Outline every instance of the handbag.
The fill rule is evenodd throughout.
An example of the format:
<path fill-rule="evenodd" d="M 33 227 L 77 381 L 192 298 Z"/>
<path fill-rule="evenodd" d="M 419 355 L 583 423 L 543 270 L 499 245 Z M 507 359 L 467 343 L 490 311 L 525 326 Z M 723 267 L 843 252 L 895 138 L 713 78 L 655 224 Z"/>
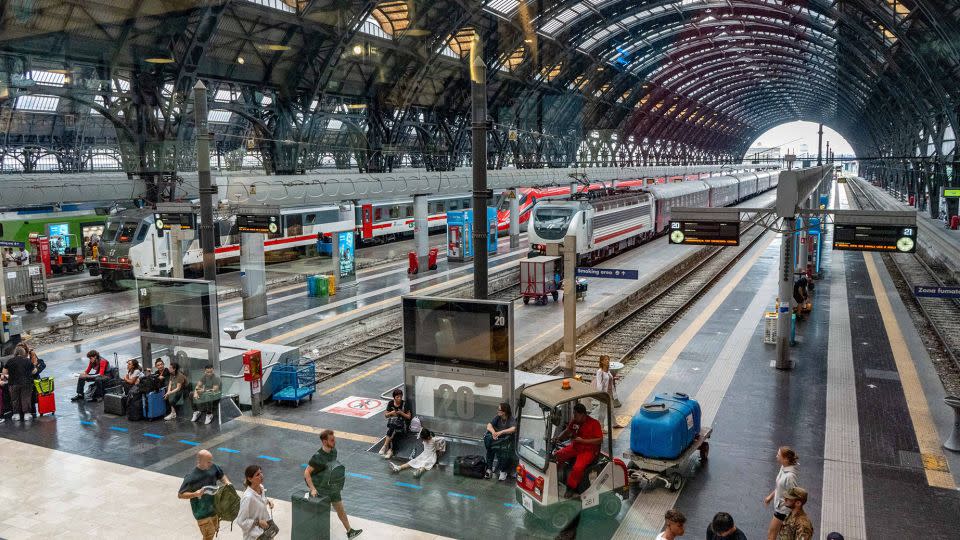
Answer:
<path fill-rule="evenodd" d="M 279 532 L 279 528 L 276 524 L 272 518 L 268 520 L 267 519 L 268 525 L 267 529 L 264 530 L 262 534 L 257 537 L 257 540 L 270 540 L 274 538 Z"/>

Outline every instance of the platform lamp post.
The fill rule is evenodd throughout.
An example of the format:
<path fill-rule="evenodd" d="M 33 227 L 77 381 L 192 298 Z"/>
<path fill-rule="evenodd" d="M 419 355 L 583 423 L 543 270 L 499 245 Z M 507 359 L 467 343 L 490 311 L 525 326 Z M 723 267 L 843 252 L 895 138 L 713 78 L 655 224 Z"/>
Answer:
<path fill-rule="evenodd" d="M 210 281 L 216 281 L 216 268 L 214 242 L 213 209 L 213 198 L 217 192 L 217 186 L 212 183 L 210 167 L 210 135 L 208 129 L 207 90 L 202 81 L 198 80 L 194 88 L 194 102 L 195 124 L 197 143 L 197 167 L 199 184 L 200 212 L 201 222 L 199 228 L 200 242 L 202 249 L 202 256 L 204 279 Z"/>
<path fill-rule="evenodd" d="M 470 66 L 472 109 L 472 151 L 473 199 L 472 203 L 474 222 L 473 236 L 474 240 L 474 299 L 486 299 L 488 292 L 488 243 L 487 202 L 491 195 L 487 188 L 487 158 L 486 137 L 489 124 L 487 117 L 487 104 L 486 67 L 483 60 L 482 43 L 479 35 L 475 34 L 470 50 L 471 60 Z"/>
<path fill-rule="evenodd" d="M 576 248 L 576 235 L 572 234 L 565 237 L 562 245 L 563 265 L 564 272 L 563 279 L 563 305 L 564 321 L 563 350 L 561 354 L 561 364 L 563 368 L 564 377 L 572 378 L 576 373 L 576 261 L 577 257 Z"/>

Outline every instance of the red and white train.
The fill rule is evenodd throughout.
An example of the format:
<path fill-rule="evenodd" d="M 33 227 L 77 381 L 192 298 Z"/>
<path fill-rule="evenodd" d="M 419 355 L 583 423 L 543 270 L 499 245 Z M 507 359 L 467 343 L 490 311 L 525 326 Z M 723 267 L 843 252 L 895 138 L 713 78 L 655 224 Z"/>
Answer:
<path fill-rule="evenodd" d="M 592 264 L 638 245 L 667 231 L 672 207 L 724 207 L 742 201 L 774 187 L 778 184 L 778 172 L 763 172 L 738 174 L 674 183 L 648 185 L 631 191 L 621 182 L 616 189 L 593 198 L 588 197 L 577 200 L 550 201 L 536 205 L 532 210 L 532 228 L 528 229 L 528 237 L 533 251 L 546 252 L 546 244 L 560 244 L 566 235 L 576 235 L 578 255 L 581 263 Z"/>

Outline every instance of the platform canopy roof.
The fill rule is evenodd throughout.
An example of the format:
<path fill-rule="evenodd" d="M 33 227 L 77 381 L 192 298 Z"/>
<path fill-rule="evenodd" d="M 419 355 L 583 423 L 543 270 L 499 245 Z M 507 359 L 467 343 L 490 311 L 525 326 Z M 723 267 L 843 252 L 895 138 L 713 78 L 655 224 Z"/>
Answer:
<path fill-rule="evenodd" d="M 739 159 L 754 139 L 770 127 L 792 120 L 823 122 L 840 132 L 861 156 L 934 157 L 952 161 L 960 93 L 960 2 L 953 0 L 356 0 L 37 0 L 0 3 L 0 167 L 46 155 L 72 170 L 112 147 L 127 172 L 190 170 L 193 126 L 191 89 L 198 78 L 210 87 L 210 122 L 222 157 L 234 167 L 254 154 L 264 169 L 287 173 L 326 165 L 376 170 L 397 166 L 440 168 L 466 165 L 469 160 L 470 58 L 479 52 L 489 70 L 489 112 L 494 126 L 489 153 L 490 167 L 682 163 Z"/>

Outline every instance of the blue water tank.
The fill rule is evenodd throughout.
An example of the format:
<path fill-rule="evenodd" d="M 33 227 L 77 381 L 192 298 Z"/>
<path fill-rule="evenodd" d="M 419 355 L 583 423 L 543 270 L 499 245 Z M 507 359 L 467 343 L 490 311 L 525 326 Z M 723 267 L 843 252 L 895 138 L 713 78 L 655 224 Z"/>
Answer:
<path fill-rule="evenodd" d="M 677 458 L 693 441 L 700 429 L 700 408 L 698 403 L 683 394 L 658 394 L 652 402 L 644 404 L 632 419 L 630 442 L 632 452 L 649 458 L 670 459 Z"/>

